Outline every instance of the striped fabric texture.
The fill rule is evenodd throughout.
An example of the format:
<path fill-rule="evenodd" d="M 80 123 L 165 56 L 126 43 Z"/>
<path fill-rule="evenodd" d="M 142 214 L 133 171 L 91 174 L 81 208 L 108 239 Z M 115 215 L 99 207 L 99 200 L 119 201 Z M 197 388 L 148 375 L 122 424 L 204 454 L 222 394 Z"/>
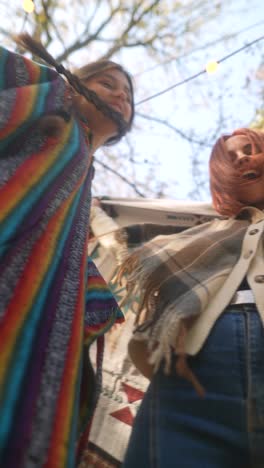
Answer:
<path fill-rule="evenodd" d="M 87 261 L 87 252 L 91 183 L 93 171 L 90 149 L 89 129 L 77 118 L 71 108 L 71 100 L 66 82 L 53 70 L 0 47 L 0 319 L 0 466 L 6 468 L 68 468 L 76 465 L 76 449 L 79 436 L 86 431 L 91 413 L 85 397 L 87 350 L 91 342 L 103 334 L 116 320 L 121 322 L 122 316 L 115 301 L 108 291 L 105 283 L 92 263 Z M 45 117 L 53 115 L 61 121 L 63 130 L 57 136 L 44 133 L 42 123 Z"/>

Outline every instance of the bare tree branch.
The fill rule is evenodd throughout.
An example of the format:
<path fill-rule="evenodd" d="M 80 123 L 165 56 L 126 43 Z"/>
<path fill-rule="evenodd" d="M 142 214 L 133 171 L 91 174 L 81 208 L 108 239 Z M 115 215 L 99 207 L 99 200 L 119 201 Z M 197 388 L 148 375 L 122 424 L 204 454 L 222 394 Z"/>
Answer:
<path fill-rule="evenodd" d="M 135 4 L 135 7 L 132 11 L 130 20 L 127 26 L 121 34 L 120 36 L 120 40 L 115 43 L 108 51 L 103 57 L 104 59 L 108 59 L 118 51 L 119 51 L 121 47 L 129 47 L 127 38 L 129 33 L 132 29 L 142 21 L 143 17 L 147 16 L 159 3 L 159 0 L 154 0 L 148 7 L 144 9 L 138 17 L 136 17 L 136 13 L 137 13 L 140 7 L 140 2 Z M 143 44 L 139 43 L 142 41 L 137 41 L 133 46 L 131 42 L 131 47 L 134 47 L 138 45 L 143 45 Z M 149 41 L 144 40 L 144 45 L 148 43 Z"/>
<path fill-rule="evenodd" d="M 201 141 L 197 140 L 190 136 L 186 134 L 181 130 L 172 125 L 167 121 L 156 117 L 151 116 L 137 112 L 136 114 L 140 117 L 145 119 L 151 121 L 158 123 L 167 127 L 171 130 L 172 130 L 187 141 L 197 144 L 201 146 L 211 147 L 211 144 L 210 144 L 205 141 Z"/>
<path fill-rule="evenodd" d="M 77 50 L 79 50 L 86 46 L 90 43 L 95 40 L 97 40 L 97 38 L 103 29 L 110 23 L 113 18 L 120 10 L 117 8 L 113 10 L 112 10 L 108 17 L 103 21 L 101 23 L 98 27 L 96 31 L 91 35 L 90 35 L 83 40 L 80 40 L 80 37 L 69 46 L 66 48 L 64 52 L 57 57 L 57 61 L 61 62 L 65 60 L 71 54 Z"/>
<path fill-rule="evenodd" d="M 134 190 L 135 193 L 141 197 L 144 198 L 147 196 L 141 192 L 137 187 L 136 184 L 135 184 L 130 181 L 124 176 L 122 175 L 114 169 L 96 158 L 94 158 L 95 162 L 100 165 L 109 172 L 113 173 Z"/>

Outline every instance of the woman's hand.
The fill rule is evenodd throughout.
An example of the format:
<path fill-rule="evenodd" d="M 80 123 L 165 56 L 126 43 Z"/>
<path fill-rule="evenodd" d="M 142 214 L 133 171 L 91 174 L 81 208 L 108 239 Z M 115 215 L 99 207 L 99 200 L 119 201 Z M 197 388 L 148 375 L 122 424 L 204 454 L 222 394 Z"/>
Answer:
<path fill-rule="evenodd" d="M 101 203 L 99 199 L 97 198 L 92 198 L 92 207 L 101 207 Z"/>

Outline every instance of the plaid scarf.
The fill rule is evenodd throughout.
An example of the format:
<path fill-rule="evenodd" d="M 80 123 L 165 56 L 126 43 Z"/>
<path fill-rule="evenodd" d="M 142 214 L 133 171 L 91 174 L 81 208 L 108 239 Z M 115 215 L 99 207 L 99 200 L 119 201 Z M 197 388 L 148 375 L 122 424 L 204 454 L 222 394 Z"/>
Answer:
<path fill-rule="evenodd" d="M 218 219 L 189 229 L 179 234 L 163 235 L 156 237 L 132 253 L 120 268 L 118 277 L 121 281 L 125 277 L 127 284 L 127 294 L 123 302 L 127 302 L 137 296 L 139 303 L 135 329 L 133 339 L 147 342 L 149 354 L 149 363 L 154 366 L 154 371 L 158 369 L 162 361 L 165 363 L 165 373 L 170 371 L 172 351 L 179 356 L 184 356 L 184 337 L 195 319 L 201 314 L 215 294 L 223 285 L 240 256 L 243 239 L 250 222 L 250 210 L 243 209 L 237 217 L 226 220 Z"/>

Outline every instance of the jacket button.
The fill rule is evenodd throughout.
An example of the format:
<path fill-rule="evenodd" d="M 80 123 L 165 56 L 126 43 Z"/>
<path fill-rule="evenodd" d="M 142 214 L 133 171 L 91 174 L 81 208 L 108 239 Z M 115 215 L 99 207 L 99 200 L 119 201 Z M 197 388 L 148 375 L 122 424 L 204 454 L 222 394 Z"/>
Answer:
<path fill-rule="evenodd" d="M 256 281 L 254 282 L 260 283 L 264 283 L 264 275 L 259 275 L 255 276 L 254 280 Z"/>
<path fill-rule="evenodd" d="M 244 259 L 246 259 L 250 258 L 251 255 L 252 257 L 253 251 L 254 250 L 250 250 L 244 254 Z"/>
<path fill-rule="evenodd" d="M 251 229 L 253 230 L 249 231 L 249 235 L 253 235 L 258 233 L 259 231 L 259 229 Z"/>

